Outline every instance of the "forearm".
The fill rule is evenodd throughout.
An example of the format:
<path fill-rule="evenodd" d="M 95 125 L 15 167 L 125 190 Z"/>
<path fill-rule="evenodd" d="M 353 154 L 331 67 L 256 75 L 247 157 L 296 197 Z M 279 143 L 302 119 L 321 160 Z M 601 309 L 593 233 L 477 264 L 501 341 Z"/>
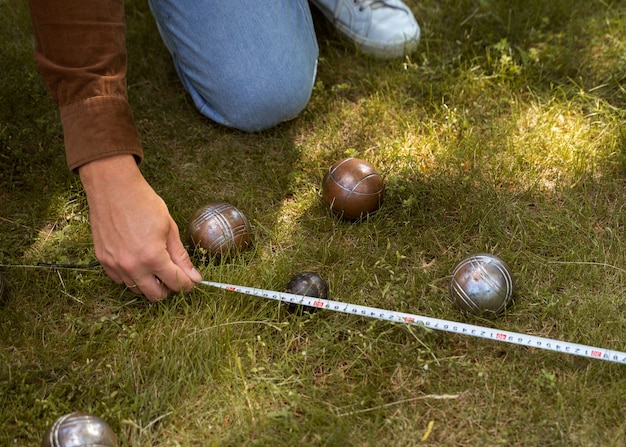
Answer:
<path fill-rule="evenodd" d="M 64 130 L 67 159 L 70 168 L 75 169 L 92 161 L 115 155 L 128 154 L 140 160 L 143 154 L 128 101 L 126 89 L 126 60 L 124 6 L 123 0 L 104 0 L 88 2 L 81 0 L 30 0 L 31 15 L 36 39 L 35 59 L 43 78 L 60 110 Z"/>

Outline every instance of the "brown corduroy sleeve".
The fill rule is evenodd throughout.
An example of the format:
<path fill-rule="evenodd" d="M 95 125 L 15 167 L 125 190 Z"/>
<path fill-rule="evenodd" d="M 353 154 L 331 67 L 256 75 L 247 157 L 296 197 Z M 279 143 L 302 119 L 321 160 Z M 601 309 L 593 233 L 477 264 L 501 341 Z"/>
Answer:
<path fill-rule="evenodd" d="M 73 170 L 88 162 L 112 155 L 131 154 L 139 161 L 144 157 L 127 96 L 126 85 L 126 58 L 124 4 L 123 0 L 96 0 L 88 2 L 81 0 L 30 0 L 30 9 L 36 41 L 35 59 L 44 80 L 53 98 L 59 107 L 63 126 L 68 167 Z"/>

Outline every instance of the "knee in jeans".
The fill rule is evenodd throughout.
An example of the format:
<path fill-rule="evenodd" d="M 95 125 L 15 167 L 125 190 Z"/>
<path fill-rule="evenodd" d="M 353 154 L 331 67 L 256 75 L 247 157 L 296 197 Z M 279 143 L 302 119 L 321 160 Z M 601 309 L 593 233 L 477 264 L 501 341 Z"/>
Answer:
<path fill-rule="evenodd" d="M 295 118 L 306 106 L 310 100 L 312 88 L 312 80 L 306 86 L 295 86 L 287 87 L 274 82 L 272 86 L 265 85 L 253 90 L 234 92 L 231 96 L 229 103 L 223 110 L 224 119 L 228 126 L 247 132 L 255 132 L 271 128 L 281 123 Z"/>

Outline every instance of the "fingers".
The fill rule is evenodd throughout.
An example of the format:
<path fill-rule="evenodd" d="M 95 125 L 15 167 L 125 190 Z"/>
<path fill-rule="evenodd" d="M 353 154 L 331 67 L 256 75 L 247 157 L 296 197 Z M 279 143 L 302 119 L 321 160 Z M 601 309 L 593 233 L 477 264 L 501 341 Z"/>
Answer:
<path fill-rule="evenodd" d="M 181 257 L 184 269 L 175 264 L 166 251 L 157 260 L 149 262 L 140 262 L 133 267 L 116 265 L 112 267 L 104 261 L 100 262 L 109 277 L 119 284 L 123 284 L 134 293 L 145 295 L 148 300 L 154 302 L 162 300 L 173 293 L 190 293 L 195 285 L 203 279 L 200 274 L 193 266 L 189 258 Z"/>
<path fill-rule="evenodd" d="M 108 275 L 118 284 L 125 284 L 132 292 L 144 294 L 151 302 L 161 300 L 173 292 L 190 292 L 196 283 L 201 280 L 200 274 L 195 270 L 181 241 L 177 225 L 171 217 L 165 203 L 150 186 L 141 174 L 133 157 L 129 155 L 108 157 L 82 165 L 79 171 L 87 196 L 90 212 L 90 221 L 96 256 Z"/>
<path fill-rule="evenodd" d="M 121 285 L 125 285 L 127 289 L 136 294 L 145 295 L 150 301 L 155 302 L 167 297 L 171 291 L 157 287 L 156 292 L 151 285 L 152 281 L 160 285 L 160 281 L 154 275 L 147 275 L 147 279 L 139 279 L 142 277 L 137 274 L 137 280 L 133 279 L 130 275 L 125 273 L 126 270 L 115 264 L 104 259 L 99 261 L 105 272 L 114 282 Z M 143 289 L 140 287 L 139 283 L 143 284 Z M 133 269 L 129 269 L 129 271 L 133 271 Z M 144 292 L 145 289 L 148 293 Z"/>
<path fill-rule="evenodd" d="M 162 300 L 172 293 L 172 291 L 164 285 L 160 279 L 154 276 L 149 276 L 138 281 L 135 287 L 129 287 L 129 289 L 135 293 L 144 295 L 150 302 L 157 302 Z"/>
<path fill-rule="evenodd" d="M 182 287 L 173 285 L 169 286 L 157 276 L 151 273 L 151 268 L 144 269 L 139 267 L 135 268 L 123 268 L 119 266 L 112 268 L 105 263 L 101 263 L 105 271 L 117 284 L 125 285 L 128 290 L 136 294 L 143 295 L 151 302 L 157 302 L 164 299 L 173 293 L 181 291 L 187 293 L 191 290 L 193 286 L 183 289 Z M 119 271 L 128 272 L 133 272 L 128 274 L 124 273 L 118 274 Z M 170 284 L 176 284 L 176 282 L 170 282 Z M 163 269 L 164 273 L 168 269 Z M 167 276 L 166 273 L 161 276 Z"/>
<path fill-rule="evenodd" d="M 177 226 L 172 221 L 166 243 L 162 249 L 142 252 L 142 257 L 136 258 L 129 257 L 120 259 L 105 256 L 101 263 L 108 275 L 116 282 L 120 284 L 125 284 L 128 289 L 134 293 L 145 295 L 147 299 L 153 302 L 159 301 L 171 294 L 181 292 L 190 293 L 194 286 L 202 280 L 200 273 L 195 269 L 187 252 L 180 239 Z"/>
<path fill-rule="evenodd" d="M 159 290 L 155 290 L 149 283 L 147 291 L 143 284 L 138 284 L 144 294 L 149 298 L 159 291 L 165 289 L 171 292 L 181 292 L 190 293 L 194 286 L 202 280 L 200 273 L 195 269 L 185 248 L 180 240 L 178 233 L 178 228 L 173 224 L 167 240 L 167 249 L 161 260 L 154 267 L 155 273 L 159 280 Z"/>
<path fill-rule="evenodd" d="M 192 263 L 188 253 L 181 241 L 179 236 L 178 229 L 174 223 L 167 240 L 167 250 L 172 262 L 182 270 L 183 274 L 183 278 L 185 282 L 184 287 L 186 291 L 190 291 L 194 286 L 202 281 L 202 276 L 195 268 Z"/>

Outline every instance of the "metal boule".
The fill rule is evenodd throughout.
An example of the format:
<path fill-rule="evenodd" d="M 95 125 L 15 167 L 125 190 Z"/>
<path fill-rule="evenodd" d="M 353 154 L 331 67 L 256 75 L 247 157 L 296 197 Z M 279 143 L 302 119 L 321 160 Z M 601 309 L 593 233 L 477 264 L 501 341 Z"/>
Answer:
<path fill-rule="evenodd" d="M 449 294 L 458 307 L 463 311 L 478 315 L 493 315 L 502 313 L 512 302 L 514 289 L 514 280 L 508 265 L 501 259 L 491 254 L 481 253 L 466 258 L 455 267 L 449 286 Z"/>
<path fill-rule="evenodd" d="M 110 426 L 102 419 L 93 415 L 81 412 L 74 412 L 60 417 L 49 427 L 44 436 L 42 442 L 41 447 L 117 447 L 118 443 L 117 436 Z"/>

